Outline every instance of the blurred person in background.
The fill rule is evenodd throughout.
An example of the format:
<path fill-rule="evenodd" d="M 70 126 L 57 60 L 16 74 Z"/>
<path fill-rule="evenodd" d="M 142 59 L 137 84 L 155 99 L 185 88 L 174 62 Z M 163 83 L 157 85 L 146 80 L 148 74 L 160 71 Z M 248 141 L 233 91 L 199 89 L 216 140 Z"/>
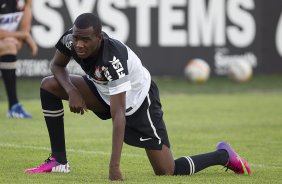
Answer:
<path fill-rule="evenodd" d="M 0 0 L 0 68 L 2 77 L 6 91 L 8 99 L 9 110 L 8 111 L 7 116 L 11 118 L 32 118 L 31 114 L 27 113 L 19 102 L 17 95 L 16 84 L 16 67 L 17 55 L 21 48 L 24 43 L 28 45 L 31 50 L 31 55 L 34 56 L 37 54 L 38 48 L 31 35 L 30 30 L 32 18 L 32 0 Z"/>

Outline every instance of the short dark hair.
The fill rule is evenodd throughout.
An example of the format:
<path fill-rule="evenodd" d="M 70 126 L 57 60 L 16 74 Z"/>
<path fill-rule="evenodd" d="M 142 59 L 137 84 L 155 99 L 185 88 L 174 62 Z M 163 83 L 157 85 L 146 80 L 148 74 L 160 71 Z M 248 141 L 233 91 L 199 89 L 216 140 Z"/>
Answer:
<path fill-rule="evenodd" d="M 80 15 L 79 15 L 74 22 L 74 24 L 77 28 L 81 29 L 85 29 L 91 26 L 92 26 L 94 30 L 97 33 L 95 34 L 100 34 L 102 29 L 101 21 L 100 21 L 99 17 L 92 13 L 84 13 Z"/>

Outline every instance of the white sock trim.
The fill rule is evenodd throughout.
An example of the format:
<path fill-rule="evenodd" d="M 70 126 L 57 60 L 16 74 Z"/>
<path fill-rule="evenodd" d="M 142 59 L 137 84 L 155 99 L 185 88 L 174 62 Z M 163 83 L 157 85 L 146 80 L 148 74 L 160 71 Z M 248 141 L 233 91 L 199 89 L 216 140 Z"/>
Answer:
<path fill-rule="evenodd" d="M 195 173 L 195 166 L 193 160 L 188 156 L 184 158 L 188 159 L 187 160 L 190 166 L 190 174 L 188 175 L 191 175 Z"/>

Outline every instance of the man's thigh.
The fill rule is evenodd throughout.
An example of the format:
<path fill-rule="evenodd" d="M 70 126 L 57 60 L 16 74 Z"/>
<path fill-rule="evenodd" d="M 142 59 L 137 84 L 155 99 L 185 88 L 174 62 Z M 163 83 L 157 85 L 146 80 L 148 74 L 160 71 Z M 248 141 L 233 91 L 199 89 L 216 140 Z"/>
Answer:
<path fill-rule="evenodd" d="M 20 42 L 16 39 L 12 37 L 7 37 L 9 38 L 0 39 L 0 57 L 1 55 L 12 54 L 16 55 L 20 46 Z"/>
<path fill-rule="evenodd" d="M 93 111 L 94 112 L 105 112 L 106 110 L 104 106 L 95 94 L 94 94 L 85 81 L 82 76 L 76 75 L 70 75 L 70 79 L 72 83 L 80 92 L 85 101 L 87 108 Z M 68 100 L 68 95 L 64 89 L 53 76 L 49 76 L 49 77 L 44 78 L 40 87 L 48 91 L 62 99 L 67 100 Z"/>

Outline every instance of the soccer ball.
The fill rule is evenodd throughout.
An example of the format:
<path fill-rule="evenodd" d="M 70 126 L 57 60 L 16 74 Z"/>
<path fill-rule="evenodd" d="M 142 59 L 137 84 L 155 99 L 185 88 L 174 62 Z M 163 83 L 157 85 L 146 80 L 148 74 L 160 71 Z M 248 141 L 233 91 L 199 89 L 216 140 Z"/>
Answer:
<path fill-rule="evenodd" d="M 209 79 L 210 73 L 210 68 L 208 64 L 208 63 L 201 59 L 196 58 L 189 61 L 185 67 L 184 72 L 185 77 L 189 79 L 191 81 L 195 83 L 204 83 Z"/>
<path fill-rule="evenodd" d="M 238 59 L 236 60 L 230 64 L 227 70 L 227 74 L 229 77 L 230 78 L 238 82 L 245 82 L 249 80 L 252 76 L 253 72 L 252 70 L 252 66 L 246 61 L 242 59 Z"/>

